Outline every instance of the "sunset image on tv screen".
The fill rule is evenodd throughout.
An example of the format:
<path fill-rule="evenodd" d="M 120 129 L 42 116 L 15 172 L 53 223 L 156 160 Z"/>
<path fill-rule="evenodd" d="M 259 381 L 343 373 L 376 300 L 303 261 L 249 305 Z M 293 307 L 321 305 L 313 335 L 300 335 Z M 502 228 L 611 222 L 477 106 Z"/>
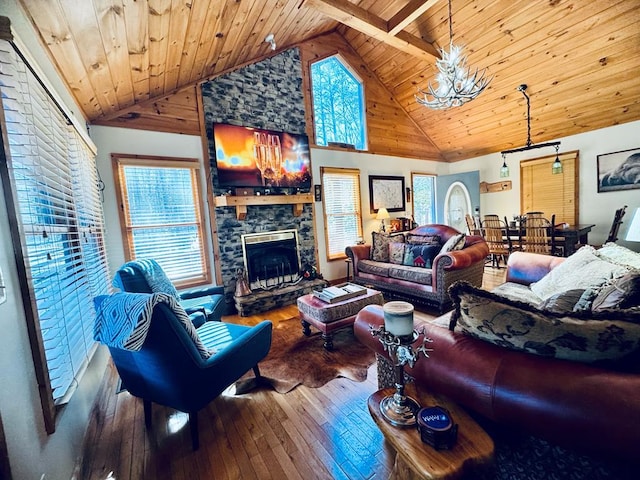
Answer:
<path fill-rule="evenodd" d="M 311 183 L 310 160 L 310 153 L 307 135 L 290 133 L 224 124 L 214 123 L 213 129 L 219 183 L 220 187 L 267 187 L 310 188 Z"/>

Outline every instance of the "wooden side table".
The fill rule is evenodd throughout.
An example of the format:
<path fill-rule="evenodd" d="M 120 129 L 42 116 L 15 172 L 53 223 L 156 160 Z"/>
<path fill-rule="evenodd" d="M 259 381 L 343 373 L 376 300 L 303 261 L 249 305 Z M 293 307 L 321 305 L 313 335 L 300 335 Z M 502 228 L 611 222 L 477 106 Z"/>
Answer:
<path fill-rule="evenodd" d="M 416 391 L 415 384 L 406 384 L 405 394 L 412 396 L 424 407 L 438 405 L 448 410 L 458 427 L 457 443 L 449 450 L 436 450 L 421 440 L 419 431 L 415 428 L 395 427 L 386 421 L 380 411 L 380 400 L 396 391 L 392 388 L 378 390 L 368 398 L 368 407 L 372 417 L 386 439 L 396 451 L 395 463 L 390 478 L 395 480 L 434 479 L 450 479 L 459 478 L 471 468 L 486 466 L 493 461 L 494 443 L 486 432 L 460 407 L 440 396 L 431 395 L 421 390 Z"/>

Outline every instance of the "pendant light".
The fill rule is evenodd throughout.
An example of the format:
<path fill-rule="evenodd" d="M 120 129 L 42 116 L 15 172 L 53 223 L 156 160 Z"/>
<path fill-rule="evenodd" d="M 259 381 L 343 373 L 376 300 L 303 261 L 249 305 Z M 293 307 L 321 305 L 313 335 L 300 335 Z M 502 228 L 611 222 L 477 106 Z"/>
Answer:
<path fill-rule="evenodd" d="M 558 141 L 539 144 L 534 144 L 531 142 L 530 109 L 530 101 L 529 96 L 526 94 L 527 84 L 520 84 L 517 88 L 523 95 L 525 97 L 527 106 L 527 138 L 526 145 L 523 147 L 513 149 L 505 150 L 501 152 L 504 160 L 507 154 L 547 147 L 555 147 L 556 153 L 556 158 L 552 165 L 552 174 L 561 174 L 563 170 L 561 162 L 559 158 L 559 147 L 561 142 Z M 506 164 L 504 161 L 501 170 L 501 176 Z"/>

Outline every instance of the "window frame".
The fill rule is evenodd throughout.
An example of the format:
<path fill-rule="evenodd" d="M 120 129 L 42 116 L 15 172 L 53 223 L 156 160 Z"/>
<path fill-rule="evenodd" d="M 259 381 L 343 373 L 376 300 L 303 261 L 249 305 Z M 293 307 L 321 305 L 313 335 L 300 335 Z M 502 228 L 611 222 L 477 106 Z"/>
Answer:
<path fill-rule="evenodd" d="M 361 149 L 354 145 L 354 151 L 367 152 L 369 143 L 368 138 L 368 134 L 365 83 L 362 77 L 349 63 L 340 53 L 335 53 L 324 57 L 316 59 L 309 63 L 308 69 L 309 83 L 309 92 L 312 122 L 313 126 L 313 137 L 314 145 L 321 148 L 338 148 L 331 145 L 330 146 L 328 140 L 326 145 L 319 144 L 317 140 L 317 129 L 316 131 L 317 122 L 315 112 L 315 102 L 313 75 L 312 69 L 316 64 L 334 59 L 342 65 L 360 86 L 359 90 L 361 92 L 359 100 L 362 121 L 361 130 L 363 137 L 363 145 Z M 344 149 L 341 145 L 339 148 Z"/>
<path fill-rule="evenodd" d="M 118 153 L 111 153 L 116 199 L 119 206 L 118 211 L 122 241 L 126 261 L 135 260 L 135 248 L 132 233 L 137 227 L 129 225 L 129 219 L 126 188 L 123 184 L 122 167 L 133 166 L 162 169 L 167 168 L 191 169 L 193 203 L 196 210 L 196 220 L 195 224 L 200 237 L 202 266 L 202 274 L 189 278 L 171 279 L 177 288 L 185 288 L 211 284 L 212 280 L 208 243 L 209 242 L 204 213 L 204 200 L 201 183 L 201 165 L 197 158 L 155 156 L 151 155 L 134 155 Z M 171 278 L 170 269 L 164 268 L 170 278 Z M 166 227 L 173 224 L 165 224 Z"/>
<path fill-rule="evenodd" d="M 328 262 L 332 261 L 343 260 L 347 258 L 344 249 L 339 253 L 331 253 L 330 246 L 330 229 L 328 221 L 329 217 L 334 214 L 330 212 L 327 214 L 327 209 L 331 196 L 327 192 L 327 183 L 324 174 L 349 176 L 355 181 L 356 187 L 354 191 L 357 196 L 354 200 L 354 206 L 356 210 L 353 214 L 356 216 L 356 226 L 358 231 L 356 236 L 350 244 L 355 244 L 358 238 L 363 238 L 362 202 L 360 176 L 360 169 L 330 167 L 322 166 L 320 170 L 323 203 L 323 217 L 325 237 L 325 253 Z M 341 215 L 345 215 L 343 211 Z"/>
<path fill-rule="evenodd" d="M 415 172 L 411 172 L 411 177 L 412 207 L 412 218 L 417 222 L 416 218 L 415 207 L 416 203 L 415 186 L 414 182 L 416 177 L 432 177 L 432 197 L 431 220 L 425 224 L 435 223 L 437 214 L 436 209 L 437 196 L 436 187 L 437 175 L 430 173 Z M 419 225 L 423 223 L 418 222 Z"/>

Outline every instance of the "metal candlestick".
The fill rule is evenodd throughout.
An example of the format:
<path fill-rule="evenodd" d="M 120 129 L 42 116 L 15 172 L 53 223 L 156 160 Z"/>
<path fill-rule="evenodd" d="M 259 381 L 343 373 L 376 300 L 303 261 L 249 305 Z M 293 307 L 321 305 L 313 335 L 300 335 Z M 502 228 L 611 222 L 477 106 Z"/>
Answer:
<path fill-rule="evenodd" d="M 411 335 L 403 336 L 397 336 L 386 331 L 383 325 L 377 328 L 370 326 L 372 336 L 378 337 L 383 346 L 384 350 L 388 352 L 394 367 L 395 382 L 396 392 L 383 398 L 380 403 L 380 409 L 383 416 L 391 425 L 404 427 L 417 425 L 415 414 L 421 407 L 416 400 L 404 394 L 404 365 L 414 366 L 421 352 L 428 359 L 431 349 L 426 348 L 426 344 L 433 341 L 424 335 L 424 329 L 419 333 L 414 329 Z M 423 337 L 422 344 L 414 350 L 413 345 L 421 333 Z"/>

